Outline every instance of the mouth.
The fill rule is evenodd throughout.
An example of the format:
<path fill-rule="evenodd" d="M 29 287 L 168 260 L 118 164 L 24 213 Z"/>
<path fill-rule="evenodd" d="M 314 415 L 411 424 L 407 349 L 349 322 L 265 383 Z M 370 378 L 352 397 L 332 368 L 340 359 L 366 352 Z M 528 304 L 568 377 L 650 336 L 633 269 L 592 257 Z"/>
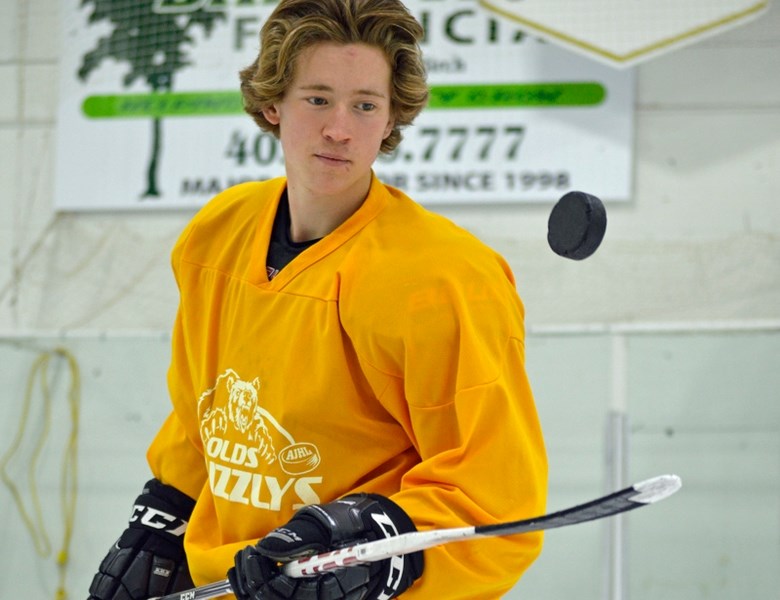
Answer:
<path fill-rule="evenodd" d="M 349 160 L 343 157 L 337 155 L 325 154 L 315 154 L 315 157 L 321 161 L 327 164 L 335 166 L 341 166 L 349 164 Z"/>

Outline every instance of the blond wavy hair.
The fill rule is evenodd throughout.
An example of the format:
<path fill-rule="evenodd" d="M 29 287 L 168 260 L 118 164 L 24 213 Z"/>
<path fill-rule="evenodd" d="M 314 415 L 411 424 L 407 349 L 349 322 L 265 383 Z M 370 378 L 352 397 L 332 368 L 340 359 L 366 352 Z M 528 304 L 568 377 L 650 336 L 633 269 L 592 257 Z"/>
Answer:
<path fill-rule="evenodd" d="M 391 67 L 391 114 L 395 121 L 393 130 L 380 147 L 381 152 L 388 153 L 395 149 L 402 139 L 401 129 L 411 124 L 427 103 L 429 91 L 419 43 L 423 35 L 423 28 L 399 0 L 282 0 L 262 27 L 260 34 L 260 52 L 255 61 L 240 72 L 241 88 L 245 110 L 262 129 L 279 137 L 279 126 L 269 123 L 262 111 L 283 98 L 294 77 L 294 67 L 301 52 L 313 44 L 324 42 L 343 44 L 363 43 L 378 48 L 384 53 Z"/>

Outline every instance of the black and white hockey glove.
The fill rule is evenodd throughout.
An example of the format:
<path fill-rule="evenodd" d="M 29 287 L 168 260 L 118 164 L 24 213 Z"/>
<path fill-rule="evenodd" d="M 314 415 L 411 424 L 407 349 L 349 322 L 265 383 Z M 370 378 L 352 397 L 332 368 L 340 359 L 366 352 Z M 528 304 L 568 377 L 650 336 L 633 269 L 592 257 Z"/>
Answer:
<path fill-rule="evenodd" d="M 235 567 L 228 572 L 231 587 L 238 600 L 382 600 L 396 597 L 406 590 L 423 574 L 423 553 L 417 552 L 376 562 L 342 568 L 305 578 L 291 578 L 280 573 L 278 564 L 306 556 L 364 542 L 416 531 L 415 527 L 408 515 L 396 504 L 384 496 L 360 494 L 351 495 L 330 503 L 303 507 L 286 525 L 272 531 L 255 545 L 238 552 L 235 557 Z"/>
<path fill-rule="evenodd" d="M 195 501 L 172 487 L 153 479 L 146 484 L 142 494 L 136 499 L 128 527 L 103 560 L 91 584 L 89 600 L 144 600 L 151 597 L 161 596 L 193 587 L 183 547 L 183 538 L 189 517 L 195 505 Z"/>

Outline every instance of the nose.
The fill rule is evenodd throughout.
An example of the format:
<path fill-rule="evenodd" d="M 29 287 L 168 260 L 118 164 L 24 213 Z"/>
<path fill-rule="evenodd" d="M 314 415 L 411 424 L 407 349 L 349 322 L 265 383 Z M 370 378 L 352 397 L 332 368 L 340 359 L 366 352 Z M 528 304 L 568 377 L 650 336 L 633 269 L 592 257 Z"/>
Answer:
<path fill-rule="evenodd" d="M 322 132 L 323 136 L 330 141 L 335 142 L 345 142 L 351 138 L 351 117 L 349 109 L 343 106 L 335 106 L 326 116 Z"/>

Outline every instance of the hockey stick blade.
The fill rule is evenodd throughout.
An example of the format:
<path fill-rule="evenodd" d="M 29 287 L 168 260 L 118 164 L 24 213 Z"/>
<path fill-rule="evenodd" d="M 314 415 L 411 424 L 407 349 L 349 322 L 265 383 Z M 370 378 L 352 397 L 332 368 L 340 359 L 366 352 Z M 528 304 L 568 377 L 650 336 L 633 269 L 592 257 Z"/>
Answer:
<path fill-rule="evenodd" d="M 293 577 L 310 577 L 329 570 L 382 560 L 395 556 L 423 550 L 449 542 L 472 540 L 484 537 L 504 536 L 558 528 L 609 517 L 663 500 L 678 491 L 683 483 L 677 475 L 663 475 L 640 482 L 622 490 L 564 510 L 529 519 L 488 525 L 414 532 L 348 547 L 296 560 L 285 564 L 282 568 L 284 574 Z M 230 592 L 229 581 L 224 581 L 160 598 L 156 600 L 207 600 Z"/>

